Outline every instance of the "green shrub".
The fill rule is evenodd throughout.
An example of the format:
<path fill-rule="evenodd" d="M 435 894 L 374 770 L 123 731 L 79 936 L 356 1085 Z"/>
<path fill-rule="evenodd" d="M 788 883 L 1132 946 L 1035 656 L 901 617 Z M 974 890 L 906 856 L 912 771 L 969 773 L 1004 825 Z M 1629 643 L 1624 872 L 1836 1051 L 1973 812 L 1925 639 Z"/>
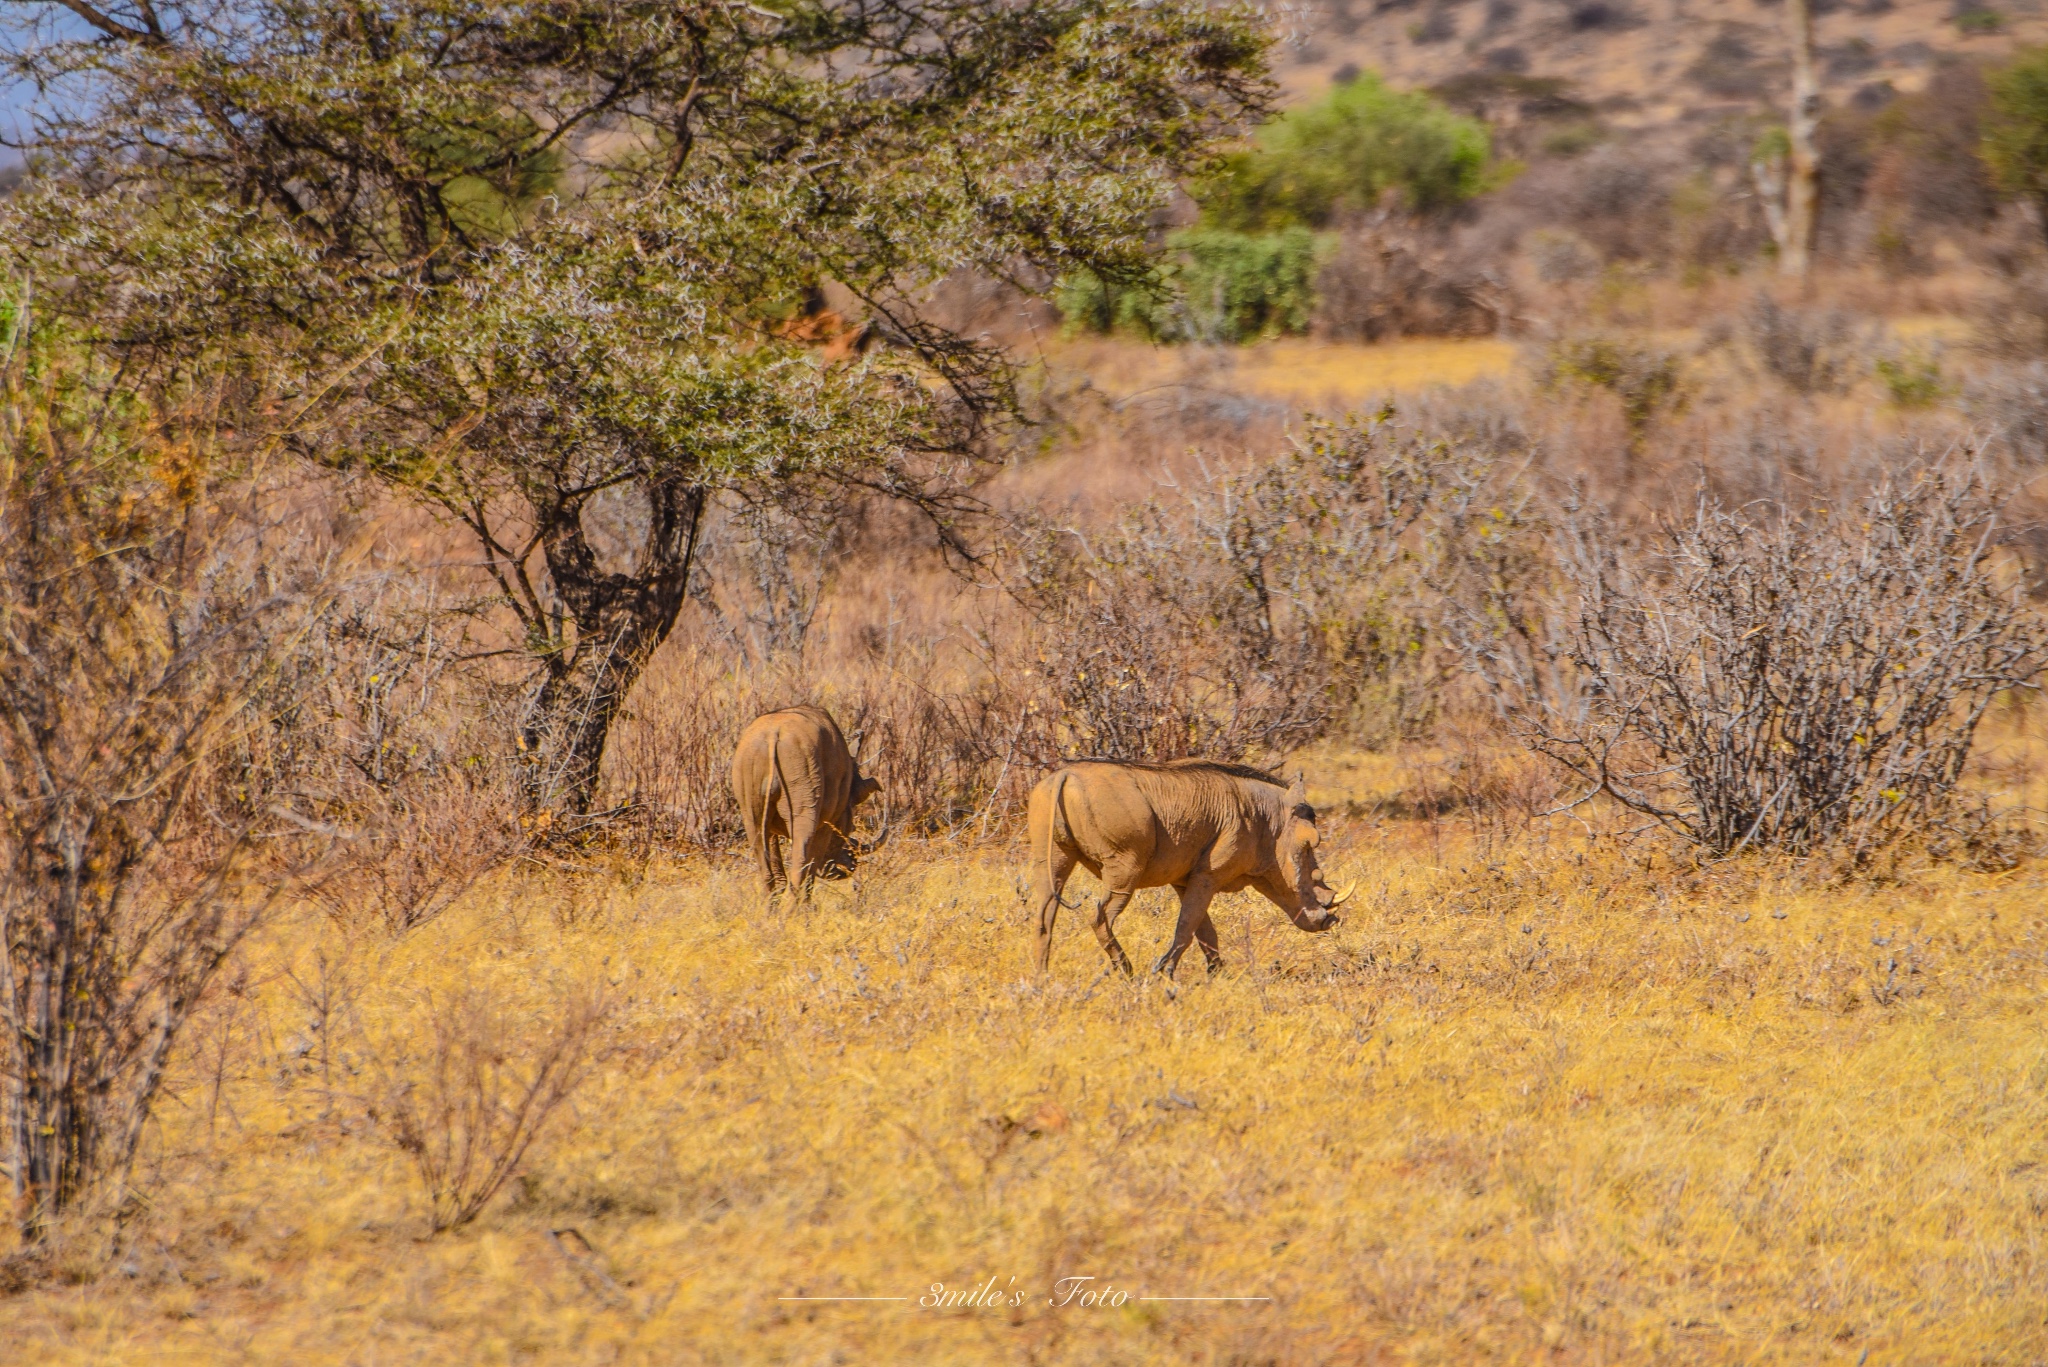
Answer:
<path fill-rule="evenodd" d="M 1082 271 L 1062 278 L 1054 294 L 1054 303 L 1061 313 L 1067 333 L 1088 332 L 1103 334 L 1132 333 L 1150 340 L 1163 340 L 1163 315 L 1170 309 L 1164 280 L 1148 286 L 1121 285 L 1104 281 L 1092 272 Z"/>
<path fill-rule="evenodd" d="M 1078 274 L 1063 281 L 1055 297 L 1070 330 L 1132 333 L 1156 341 L 1236 342 L 1307 331 L 1314 304 L 1314 282 L 1324 243 L 1302 226 L 1273 232 L 1256 234 L 1209 228 L 1187 229 L 1168 238 L 1170 253 L 1162 278 L 1152 287 L 1111 285 L 1090 274 Z"/>
<path fill-rule="evenodd" d="M 1268 232 L 1292 226 L 1326 227 L 1344 210 L 1370 210 L 1391 192 L 1412 212 L 1429 212 L 1455 207 L 1488 187 L 1491 144 L 1485 125 L 1450 110 L 1425 93 L 1392 91 L 1376 75 L 1366 73 L 1335 87 L 1322 102 L 1285 113 L 1260 129 L 1255 146 L 1227 158 L 1221 170 L 1197 191 L 1208 225 L 1243 232 Z"/>
<path fill-rule="evenodd" d="M 2000 189 L 2016 196 L 2031 199 L 2048 211 L 2048 48 L 2032 48 L 1990 76 L 1991 108 L 1984 127 L 1981 156 Z"/>
<path fill-rule="evenodd" d="M 1902 408 L 1930 407 L 1948 392 L 1938 358 L 1919 354 L 1907 354 L 1897 358 L 1881 357 L 1874 362 L 1875 372 L 1895 405 Z"/>
<path fill-rule="evenodd" d="M 1314 306 L 1314 281 L 1321 248 L 1316 235 L 1298 226 L 1274 233 L 1256 235 L 1217 229 L 1193 229 L 1175 235 L 1171 242 L 1186 258 L 1178 274 L 1186 316 L 1184 327 L 1195 340 L 1238 341 L 1306 331 Z"/>

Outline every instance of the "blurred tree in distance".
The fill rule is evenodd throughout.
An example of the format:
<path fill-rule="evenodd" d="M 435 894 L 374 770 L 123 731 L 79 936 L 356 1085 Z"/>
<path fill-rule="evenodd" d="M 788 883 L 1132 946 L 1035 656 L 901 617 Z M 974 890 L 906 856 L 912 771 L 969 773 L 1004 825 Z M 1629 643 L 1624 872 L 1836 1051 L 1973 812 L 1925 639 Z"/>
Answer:
<path fill-rule="evenodd" d="M 1231 154 L 1198 191 L 1206 221 L 1217 227 L 1256 233 L 1290 226 L 1329 227 L 1344 213 L 1372 212 L 1391 193 L 1408 212 L 1429 213 L 1456 208 L 1491 185 L 1491 141 L 1486 125 L 1452 111 L 1423 92 L 1392 90 L 1373 72 L 1336 86 L 1322 102 L 1288 111 L 1261 128 L 1253 146 Z"/>
<path fill-rule="evenodd" d="M 1460 206 L 1494 182 L 1490 136 L 1484 123 L 1451 110 L 1427 93 L 1394 91 L 1370 72 L 1341 83 L 1320 103 L 1288 111 L 1261 128 L 1252 144 L 1226 156 L 1192 187 L 1202 207 L 1201 223 L 1169 236 L 1170 262 L 1154 279 L 1127 283 L 1077 269 L 1064 279 L 1058 301 L 1070 325 L 1102 332 L 1128 330 L 1158 341 L 1244 341 L 1307 330 L 1315 307 L 1315 275 L 1343 219 L 1375 213 L 1391 202 L 1413 214 L 1433 214 Z"/>

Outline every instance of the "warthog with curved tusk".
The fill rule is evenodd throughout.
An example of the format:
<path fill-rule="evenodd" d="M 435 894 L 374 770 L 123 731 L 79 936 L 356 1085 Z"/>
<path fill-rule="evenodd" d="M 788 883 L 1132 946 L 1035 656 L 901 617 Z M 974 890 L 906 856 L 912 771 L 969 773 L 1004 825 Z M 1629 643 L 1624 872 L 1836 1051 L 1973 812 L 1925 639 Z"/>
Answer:
<path fill-rule="evenodd" d="M 1065 766 L 1039 782 L 1030 796 L 1029 809 L 1039 970 L 1048 968 L 1052 934 L 1065 882 L 1078 863 L 1105 883 L 1093 928 L 1111 961 L 1130 974 L 1131 964 L 1113 932 L 1114 923 L 1137 890 L 1170 885 L 1180 894 L 1180 911 L 1172 943 L 1155 967 L 1171 976 L 1189 943 L 1199 943 L 1212 973 L 1222 964 L 1208 903 L 1217 894 L 1253 888 L 1279 907 L 1303 930 L 1317 933 L 1338 923 L 1330 911 L 1350 894 L 1331 895 L 1317 865 L 1315 813 L 1307 804 L 1301 776 L 1289 787 L 1268 773 L 1247 766 L 1192 759 L 1157 764 L 1088 760 Z"/>
<path fill-rule="evenodd" d="M 809 899 L 815 877 L 843 878 L 852 872 L 855 856 L 873 850 L 881 839 L 864 845 L 851 839 L 854 808 L 881 789 L 874 779 L 862 776 L 837 724 L 823 709 L 798 706 L 764 714 L 748 725 L 736 746 L 732 771 L 733 792 L 739 802 L 751 852 L 770 898 L 788 880 L 780 845 L 787 838 L 794 850 L 800 896 Z"/>

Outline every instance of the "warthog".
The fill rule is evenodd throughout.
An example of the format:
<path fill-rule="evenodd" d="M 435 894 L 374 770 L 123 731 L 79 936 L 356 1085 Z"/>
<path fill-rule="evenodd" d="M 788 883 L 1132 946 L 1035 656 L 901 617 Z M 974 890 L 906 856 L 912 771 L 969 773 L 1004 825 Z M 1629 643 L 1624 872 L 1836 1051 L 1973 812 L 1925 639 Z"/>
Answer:
<path fill-rule="evenodd" d="M 1330 911 L 1350 893 L 1332 896 L 1323 881 L 1314 852 L 1319 837 L 1300 776 L 1291 787 L 1251 767 L 1200 760 L 1182 760 L 1162 764 L 1086 761 L 1066 766 L 1039 782 L 1030 796 L 1028 822 L 1034 866 L 1038 969 L 1048 969 L 1054 925 L 1065 883 L 1078 862 L 1105 883 L 1093 928 L 1112 962 L 1129 975 L 1131 964 L 1113 932 L 1116 919 L 1139 889 L 1171 885 L 1180 895 L 1180 911 L 1171 945 L 1155 966 L 1171 976 L 1190 942 L 1200 944 L 1212 973 L 1222 964 L 1208 903 L 1217 894 L 1253 888 L 1283 910 L 1303 931 L 1320 932 L 1338 923 Z"/>
<path fill-rule="evenodd" d="M 760 867 L 766 891 L 771 898 L 788 879 L 779 842 L 788 839 L 797 855 L 799 894 L 808 900 L 815 877 L 841 878 L 851 873 L 855 856 L 875 847 L 858 845 L 850 836 L 855 807 L 881 790 L 876 780 L 862 776 L 838 726 L 823 709 L 800 705 L 764 714 L 746 726 L 736 746 L 732 771 L 733 791 L 740 806 L 752 855 Z"/>

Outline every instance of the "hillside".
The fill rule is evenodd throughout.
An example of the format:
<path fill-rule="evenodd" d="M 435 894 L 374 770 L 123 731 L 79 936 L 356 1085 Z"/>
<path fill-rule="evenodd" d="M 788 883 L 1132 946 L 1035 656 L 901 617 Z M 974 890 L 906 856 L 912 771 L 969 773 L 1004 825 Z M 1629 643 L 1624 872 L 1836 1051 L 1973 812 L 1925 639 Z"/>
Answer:
<path fill-rule="evenodd" d="M 1782 102 L 1789 82 L 1781 5 L 1726 0 L 1326 0 L 1318 5 L 1284 9 L 1280 22 L 1286 35 L 1275 64 L 1290 99 L 1311 97 L 1353 69 L 1375 69 L 1400 86 L 1439 86 L 1478 72 L 1562 81 L 1616 130 L 1658 133 L 1699 129 Z M 1870 0 L 1850 6 L 1821 0 L 1816 7 L 1816 37 L 1825 103 L 1834 107 L 1922 89 L 1937 66 L 1953 60 L 1999 60 L 2019 46 L 2048 41 L 2048 7 L 2035 0 L 1984 6 L 1965 0 Z"/>

